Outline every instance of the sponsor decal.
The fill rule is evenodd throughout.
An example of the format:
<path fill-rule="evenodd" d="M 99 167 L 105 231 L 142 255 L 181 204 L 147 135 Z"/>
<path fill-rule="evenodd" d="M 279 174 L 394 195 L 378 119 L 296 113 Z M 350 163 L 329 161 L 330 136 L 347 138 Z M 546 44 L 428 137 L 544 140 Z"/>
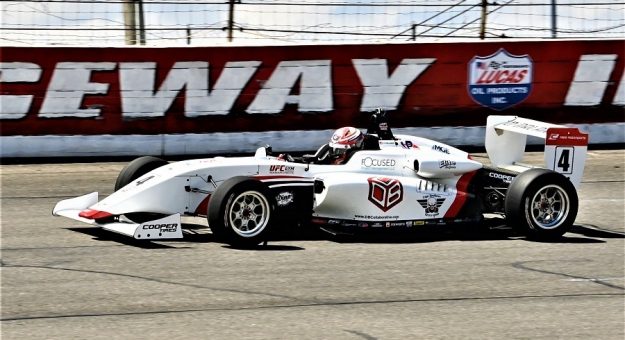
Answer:
<path fill-rule="evenodd" d="M 431 195 L 426 195 L 421 199 L 416 201 L 425 209 L 425 215 L 429 217 L 434 217 L 439 215 L 439 209 L 445 201 L 445 198 L 435 194 L 429 194 Z"/>
<path fill-rule="evenodd" d="M 327 224 L 332 225 L 337 225 L 341 224 L 341 221 L 339 220 L 333 219 L 329 219 L 327 222 Z"/>
<path fill-rule="evenodd" d="M 177 223 L 170 223 L 168 224 L 150 224 L 144 225 L 143 224 L 142 229 L 147 230 L 159 230 L 162 232 L 176 232 L 178 225 Z"/>
<path fill-rule="evenodd" d="M 468 63 L 468 89 L 470 97 L 476 102 L 484 106 L 500 111 L 515 105 L 525 100 L 529 95 L 532 87 L 533 67 L 532 59 L 527 55 L 513 55 L 502 48 L 492 55 L 486 56 L 476 56 Z"/>
<path fill-rule="evenodd" d="M 156 176 L 152 175 L 144 179 L 140 180 L 139 179 L 136 183 L 136 186 L 142 185 L 144 183 L 155 177 Z"/>
<path fill-rule="evenodd" d="M 441 160 L 439 163 L 439 168 L 444 169 L 442 168 L 449 169 L 456 169 L 457 164 L 455 161 L 447 160 Z"/>
<path fill-rule="evenodd" d="M 514 176 L 506 175 L 498 173 L 492 172 L 490 172 L 488 176 L 492 178 L 498 179 L 501 180 L 506 183 L 511 183 L 514 178 Z"/>
<path fill-rule="evenodd" d="M 381 210 L 386 212 L 401 202 L 403 198 L 403 187 L 400 181 L 396 179 L 373 177 L 368 178 L 369 187 L 368 200 Z"/>
<path fill-rule="evenodd" d="M 358 219 L 374 220 L 389 219 L 397 219 L 400 217 L 398 216 L 388 216 L 370 215 L 354 215 L 355 218 Z"/>
<path fill-rule="evenodd" d="M 418 221 L 413 221 L 413 225 L 416 226 L 421 226 L 425 225 L 425 221 L 420 220 Z"/>
<path fill-rule="evenodd" d="M 525 121 L 515 119 L 501 124 L 503 126 L 515 127 L 520 129 L 534 131 L 541 132 L 545 132 L 548 130 L 548 126 L 540 126 L 533 124 L 529 123 Z"/>
<path fill-rule="evenodd" d="M 400 222 L 387 222 L 387 227 L 410 227 L 412 226 L 412 222 L 410 221 L 402 221 Z"/>
<path fill-rule="evenodd" d="M 269 168 L 269 173 L 274 174 L 292 174 L 296 171 L 294 166 L 284 165 L 270 165 Z"/>
<path fill-rule="evenodd" d="M 369 227 L 369 224 L 365 222 L 359 222 L 358 225 L 358 227 L 362 228 L 366 228 Z"/>
<path fill-rule="evenodd" d="M 555 133 L 551 133 L 548 139 L 549 140 L 558 140 L 560 135 L 561 134 Z"/>
<path fill-rule="evenodd" d="M 369 157 L 366 157 L 361 160 L 361 166 L 367 168 L 394 168 L 395 164 L 396 164 L 396 160 L 392 159 L 381 159 Z"/>
<path fill-rule="evenodd" d="M 346 227 L 357 227 L 359 224 L 357 222 L 353 221 L 343 221 L 341 224 L 341 226 Z"/>
<path fill-rule="evenodd" d="M 293 203 L 294 197 L 293 192 L 287 191 L 279 193 L 276 197 L 276 202 L 279 207 L 284 207 L 289 205 Z"/>
<path fill-rule="evenodd" d="M 313 218 L 309 221 L 311 221 L 311 223 L 316 224 L 326 224 L 326 219 L 318 218 Z"/>
<path fill-rule="evenodd" d="M 549 128 L 547 131 L 548 135 L 546 143 L 548 145 L 554 145 L 579 146 L 586 146 L 588 143 L 588 134 L 581 132 L 575 128 Z"/>
<path fill-rule="evenodd" d="M 406 149 L 413 149 L 411 148 L 417 149 L 419 148 L 416 144 L 411 141 L 403 141 L 402 143 L 401 141 L 401 146 Z"/>
<path fill-rule="evenodd" d="M 380 146 L 396 146 L 399 144 L 396 141 L 380 140 L 379 143 Z"/>
<path fill-rule="evenodd" d="M 432 148 L 432 150 L 447 154 L 450 154 L 449 149 L 446 147 L 445 147 L 438 145 L 433 145 Z"/>
<path fill-rule="evenodd" d="M 378 222 L 371 224 L 371 227 L 378 228 L 380 228 L 384 226 L 382 223 Z"/>

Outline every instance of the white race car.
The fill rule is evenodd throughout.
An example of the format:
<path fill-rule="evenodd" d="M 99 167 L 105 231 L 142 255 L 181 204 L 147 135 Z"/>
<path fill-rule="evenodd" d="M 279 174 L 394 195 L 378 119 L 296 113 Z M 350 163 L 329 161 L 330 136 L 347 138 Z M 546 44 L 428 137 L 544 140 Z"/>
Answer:
<path fill-rule="evenodd" d="M 560 126 L 513 116 L 488 116 L 485 144 L 491 165 L 485 165 L 473 159 L 467 152 L 429 139 L 406 135 L 393 135 L 386 122 L 385 114 L 373 114 L 364 147 L 352 153 L 344 164 L 319 164 L 319 154 L 296 159 L 289 156 L 272 157 L 270 147 L 259 148 L 253 157 L 241 157 L 196 159 L 169 163 L 156 157 L 141 157 L 129 163 L 118 175 L 114 193 L 100 201 L 97 192 L 58 202 L 53 213 L 139 239 L 183 238 L 181 216 L 206 216 L 212 232 L 218 239 L 238 247 L 251 247 L 265 241 L 275 227 L 307 223 L 355 231 L 366 228 L 414 228 L 421 225 L 459 223 L 480 223 L 486 214 L 497 214 L 505 217 L 508 224 L 532 238 L 549 239 L 560 237 L 573 225 L 578 209 L 577 188 L 581 182 L 589 136 L 575 128 Z M 539 168 L 519 163 L 524 155 L 527 135 L 545 139 L 545 166 Z"/>

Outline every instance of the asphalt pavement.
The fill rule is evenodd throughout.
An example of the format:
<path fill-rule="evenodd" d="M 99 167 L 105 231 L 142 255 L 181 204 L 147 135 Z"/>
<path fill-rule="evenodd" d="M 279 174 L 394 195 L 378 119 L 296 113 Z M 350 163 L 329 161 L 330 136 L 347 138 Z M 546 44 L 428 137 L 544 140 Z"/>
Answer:
<path fill-rule="evenodd" d="M 580 210 L 573 230 L 558 242 L 532 242 L 506 228 L 433 228 L 400 235 L 380 235 L 335 239 L 314 231 L 298 231 L 257 250 L 238 250 L 214 241 L 203 219 L 185 219 L 187 230 L 183 241 L 139 242 L 51 214 L 52 207 L 59 200 L 99 190 L 102 195 L 111 194 L 117 173 L 126 163 L 21 164 L 1 165 L 1 339 L 390 339 L 555 339 L 621 339 L 625 338 L 625 151 L 619 150 L 590 151 L 580 193 Z M 527 162 L 538 162 L 542 154 L 530 152 Z"/>

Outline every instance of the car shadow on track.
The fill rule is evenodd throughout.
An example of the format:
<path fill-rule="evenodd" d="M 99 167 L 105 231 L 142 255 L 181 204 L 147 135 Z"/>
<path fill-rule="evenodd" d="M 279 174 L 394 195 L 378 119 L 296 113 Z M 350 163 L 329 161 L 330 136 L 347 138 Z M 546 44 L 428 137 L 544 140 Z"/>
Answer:
<path fill-rule="evenodd" d="M 313 241 L 329 241 L 339 243 L 423 243 L 451 241 L 483 241 L 526 240 L 532 242 L 547 242 L 531 240 L 504 225 L 494 225 L 486 227 L 456 226 L 435 226 L 409 230 L 396 231 L 384 230 L 369 230 L 353 234 L 341 233 L 332 233 L 315 228 L 309 227 L 273 234 L 269 241 L 252 249 L 260 251 L 283 251 L 306 250 L 300 246 L 286 245 L 282 242 Z M 195 224 L 183 224 L 184 239 L 160 240 L 152 241 L 134 239 L 130 237 L 113 233 L 97 227 L 86 227 L 66 228 L 70 230 L 91 236 L 94 240 L 114 242 L 135 247 L 147 249 L 180 248 L 191 248 L 193 243 L 219 243 L 205 225 Z M 613 231 L 606 230 L 590 225 L 574 225 L 572 229 L 560 239 L 548 241 L 550 243 L 605 243 L 607 239 L 614 239 L 625 238 L 625 234 Z M 223 248 L 238 249 L 224 243 Z"/>
<path fill-rule="evenodd" d="M 528 238 L 502 223 L 495 223 L 487 226 L 482 225 L 478 226 L 463 225 L 451 226 L 432 226 L 409 230 L 399 230 L 393 231 L 381 229 L 372 229 L 354 234 L 338 233 L 330 233 L 317 231 L 317 239 L 328 240 L 340 243 L 424 243 L 450 241 L 487 241 L 520 240 L 531 242 L 560 243 L 605 243 L 607 239 L 625 238 L 625 234 L 613 231 L 601 229 L 595 226 L 587 225 L 574 225 L 571 230 L 559 239 L 547 241 L 539 241 Z M 290 240 L 303 240 L 295 235 L 277 240 L 283 241 Z"/>

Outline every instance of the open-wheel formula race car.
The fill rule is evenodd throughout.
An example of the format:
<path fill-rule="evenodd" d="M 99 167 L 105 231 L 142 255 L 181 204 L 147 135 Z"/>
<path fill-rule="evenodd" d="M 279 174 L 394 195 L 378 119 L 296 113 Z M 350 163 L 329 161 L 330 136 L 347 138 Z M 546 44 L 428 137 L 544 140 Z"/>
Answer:
<path fill-rule="evenodd" d="M 114 193 L 100 201 L 97 192 L 58 202 L 53 213 L 139 239 L 183 238 L 181 215 L 206 217 L 212 233 L 220 240 L 238 247 L 251 247 L 267 240 L 273 228 L 306 223 L 331 228 L 358 230 L 366 228 L 412 228 L 428 224 L 481 223 L 487 213 L 505 216 L 506 223 L 529 237 L 537 239 L 553 239 L 561 236 L 570 229 L 577 215 L 578 199 L 576 189 L 580 184 L 585 163 L 588 135 L 576 129 L 513 116 L 489 116 L 487 120 L 485 144 L 491 165 L 485 165 L 473 159 L 468 153 L 436 141 L 409 135 L 392 135 L 383 113 L 373 115 L 364 146 L 351 154 L 344 164 L 319 164 L 319 153 L 299 158 L 271 155 L 270 147 L 261 147 L 250 157 L 219 157 L 189 160 L 170 163 L 155 157 L 141 157 L 129 163 L 118 175 Z M 545 139 L 544 168 L 521 164 L 528 135 Z"/>

